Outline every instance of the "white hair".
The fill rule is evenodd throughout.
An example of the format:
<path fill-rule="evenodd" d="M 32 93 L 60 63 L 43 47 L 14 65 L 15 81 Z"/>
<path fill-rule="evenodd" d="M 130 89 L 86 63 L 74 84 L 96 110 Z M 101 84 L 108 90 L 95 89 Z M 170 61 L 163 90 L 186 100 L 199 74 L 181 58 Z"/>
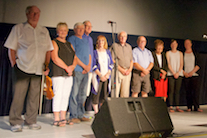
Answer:
<path fill-rule="evenodd" d="M 75 29 L 79 26 L 83 25 L 83 26 L 85 25 L 81 22 L 77 22 L 74 26 L 74 30 Z"/>
<path fill-rule="evenodd" d="M 28 5 L 25 11 L 26 14 L 30 13 L 30 10 L 34 7 L 36 7 L 40 10 L 37 6 L 33 5 L 29 6 Z"/>
<path fill-rule="evenodd" d="M 126 37 L 128 35 L 127 32 L 123 31 L 119 31 L 121 32 L 118 32 L 117 37 L 119 37 L 119 36 L 122 32 L 126 33 Z"/>
<path fill-rule="evenodd" d="M 91 22 L 89 20 L 85 20 L 83 23 L 84 25 L 89 22 Z"/>

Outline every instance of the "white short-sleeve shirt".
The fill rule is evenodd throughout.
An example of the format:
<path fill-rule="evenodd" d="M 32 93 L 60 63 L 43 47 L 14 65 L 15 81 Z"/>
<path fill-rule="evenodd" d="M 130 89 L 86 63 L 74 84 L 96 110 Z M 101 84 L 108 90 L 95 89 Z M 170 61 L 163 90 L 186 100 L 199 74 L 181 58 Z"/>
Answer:
<path fill-rule="evenodd" d="M 44 62 L 45 62 L 46 52 L 49 51 L 53 50 L 53 46 L 49 34 L 48 30 L 45 27 L 38 25 L 34 28 L 28 23 L 26 21 L 25 23 L 21 23 L 14 26 L 11 31 L 4 45 L 4 46 L 8 48 L 16 51 L 16 55 L 17 57 L 16 62 L 19 69 L 27 73 L 32 74 L 41 75 L 42 73 Z"/>

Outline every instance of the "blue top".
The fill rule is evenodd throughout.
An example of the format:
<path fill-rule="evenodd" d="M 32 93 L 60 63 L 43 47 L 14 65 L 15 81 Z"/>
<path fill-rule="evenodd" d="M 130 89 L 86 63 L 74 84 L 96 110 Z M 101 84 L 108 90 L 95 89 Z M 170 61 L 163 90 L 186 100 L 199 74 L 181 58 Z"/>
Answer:
<path fill-rule="evenodd" d="M 70 37 L 69 36 L 68 41 L 73 45 L 75 52 L 76 56 L 86 65 L 88 65 L 89 61 L 89 46 L 88 41 L 84 38 L 81 39 L 74 35 Z M 83 70 L 83 68 L 81 66 L 77 65 L 75 69 L 75 71 L 82 72 Z"/>
<path fill-rule="evenodd" d="M 92 72 L 93 62 L 93 52 L 94 48 L 93 44 L 93 40 L 89 34 L 88 37 L 85 33 L 82 37 L 88 40 L 90 52 L 91 58 L 91 67 L 90 72 Z"/>
<path fill-rule="evenodd" d="M 146 48 L 143 49 L 145 50 L 141 50 L 139 47 L 135 47 L 137 48 L 134 48 L 132 54 L 133 52 L 133 60 L 134 64 L 135 62 L 139 64 L 141 64 L 139 65 L 146 69 L 149 65 L 150 63 L 154 63 L 154 61 L 151 51 Z"/>

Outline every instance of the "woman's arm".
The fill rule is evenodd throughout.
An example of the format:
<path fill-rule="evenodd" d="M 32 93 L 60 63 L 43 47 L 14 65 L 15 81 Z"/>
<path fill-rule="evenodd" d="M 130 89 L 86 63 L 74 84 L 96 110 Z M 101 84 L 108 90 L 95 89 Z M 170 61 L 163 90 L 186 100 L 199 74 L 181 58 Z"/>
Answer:
<path fill-rule="evenodd" d="M 180 65 L 178 73 L 182 71 L 183 69 L 183 55 L 181 51 L 180 54 Z"/>
<path fill-rule="evenodd" d="M 51 53 L 51 58 L 54 63 L 58 66 L 66 70 L 67 73 L 68 71 L 68 67 L 63 60 L 59 58 L 58 53 L 58 49 L 59 51 L 57 43 L 53 40 L 52 41 L 52 42 L 54 49 Z"/>

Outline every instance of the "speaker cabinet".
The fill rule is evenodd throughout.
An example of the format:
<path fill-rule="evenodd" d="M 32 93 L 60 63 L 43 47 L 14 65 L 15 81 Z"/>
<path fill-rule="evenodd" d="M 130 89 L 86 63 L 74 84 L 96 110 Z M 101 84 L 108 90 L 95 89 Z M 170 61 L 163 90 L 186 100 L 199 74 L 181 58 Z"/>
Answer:
<path fill-rule="evenodd" d="M 91 126 L 96 138 L 130 138 L 151 137 L 160 137 L 165 138 L 171 133 L 173 129 L 173 125 L 170 118 L 167 108 L 166 103 L 162 99 L 153 97 L 146 98 L 108 98 L 104 103 L 101 108 L 99 112 L 96 116 Z"/>

